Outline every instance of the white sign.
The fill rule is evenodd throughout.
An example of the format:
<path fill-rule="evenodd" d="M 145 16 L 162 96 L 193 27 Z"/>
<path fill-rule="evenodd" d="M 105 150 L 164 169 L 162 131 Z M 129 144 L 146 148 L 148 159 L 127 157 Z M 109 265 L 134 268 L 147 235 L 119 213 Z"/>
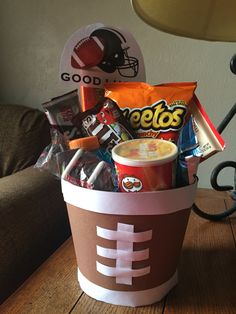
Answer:
<path fill-rule="evenodd" d="M 96 87 L 101 88 L 106 83 L 125 81 L 146 81 L 143 57 L 140 49 L 136 41 L 128 31 L 119 29 L 114 27 L 108 27 L 100 23 L 96 23 L 82 28 L 77 31 L 70 37 L 65 46 L 61 57 L 60 68 L 60 78 L 65 84 L 76 87 L 81 86 Z"/>

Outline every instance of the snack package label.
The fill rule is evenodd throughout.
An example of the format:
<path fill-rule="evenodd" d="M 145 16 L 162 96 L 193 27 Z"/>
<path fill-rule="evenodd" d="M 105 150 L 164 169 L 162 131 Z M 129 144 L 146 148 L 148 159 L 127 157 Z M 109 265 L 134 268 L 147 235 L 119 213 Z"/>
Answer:
<path fill-rule="evenodd" d="M 136 132 L 139 137 L 146 137 L 161 138 L 166 140 L 170 140 L 176 143 L 178 138 L 179 131 L 187 121 L 189 116 L 189 103 L 193 96 L 196 86 L 196 82 L 184 83 L 174 83 L 158 85 L 153 86 L 142 82 L 125 82 L 121 83 L 105 84 L 105 96 L 114 100 L 122 110 L 124 115 L 130 123 L 132 127 Z"/>

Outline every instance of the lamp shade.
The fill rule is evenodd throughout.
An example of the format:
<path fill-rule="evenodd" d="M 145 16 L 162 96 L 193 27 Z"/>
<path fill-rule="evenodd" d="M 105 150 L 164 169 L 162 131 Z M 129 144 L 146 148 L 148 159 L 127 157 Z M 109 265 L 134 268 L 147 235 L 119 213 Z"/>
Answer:
<path fill-rule="evenodd" d="M 131 0 L 132 5 L 138 16 L 148 24 L 162 31 L 181 36 L 205 40 L 219 41 L 232 42 L 236 42 L 236 0 Z"/>

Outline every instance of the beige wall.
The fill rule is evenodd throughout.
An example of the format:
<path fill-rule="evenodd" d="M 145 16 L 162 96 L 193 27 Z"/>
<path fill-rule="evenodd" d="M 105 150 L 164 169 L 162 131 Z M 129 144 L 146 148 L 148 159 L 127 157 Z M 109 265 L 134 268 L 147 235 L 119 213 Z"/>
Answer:
<path fill-rule="evenodd" d="M 213 122 L 217 126 L 236 100 L 236 77 L 229 71 L 229 62 L 231 57 L 236 51 L 236 43 L 212 43 L 182 38 L 160 32 L 143 23 L 134 13 L 128 0 L 7 0 L 0 0 L 0 36 L 1 40 L 0 69 L 0 103 L 14 103 L 27 105 L 40 108 L 41 103 L 68 90 L 58 79 L 59 60 L 66 41 L 77 29 L 85 25 L 97 22 L 101 22 L 107 25 L 127 28 L 134 36 L 138 42 L 143 53 L 146 66 L 147 78 L 148 83 L 158 83 L 178 81 L 198 81 L 197 94 Z M 199 171 L 200 187 L 208 187 L 211 170 L 222 160 L 236 160 L 236 146 L 235 142 L 236 127 L 235 118 L 223 134 L 226 141 L 227 148 L 224 153 L 219 153 L 201 165 Z M 230 168 L 220 179 L 219 183 L 233 185 L 233 173 Z"/>

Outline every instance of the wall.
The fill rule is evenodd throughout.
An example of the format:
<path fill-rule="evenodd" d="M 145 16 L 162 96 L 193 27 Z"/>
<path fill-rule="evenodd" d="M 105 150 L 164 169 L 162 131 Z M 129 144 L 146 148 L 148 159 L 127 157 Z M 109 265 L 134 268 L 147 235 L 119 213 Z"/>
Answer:
<path fill-rule="evenodd" d="M 229 62 L 236 49 L 236 43 L 218 43 L 187 39 L 160 32 L 147 25 L 136 16 L 132 9 L 129 1 L 125 0 L 49 0 L 0 0 L 0 17 L 1 25 L 0 29 L 1 43 L 0 74 L 0 103 L 15 103 L 40 108 L 41 103 L 68 90 L 58 79 L 60 57 L 64 46 L 69 37 L 80 27 L 97 22 L 101 22 L 107 25 L 127 28 L 133 34 L 140 46 L 144 56 L 148 82 L 153 84 L 176 81 L 198 81 L 197 94 L 214 124 L 217 126 L 236 100 L 236 77 L 229 71 Z M 235 160 L 236 156 L 235 151 L 236 146 L 234 136 L 236 132 L 235 118 L 223 133 L 227 147 L 225 151 L 218 154 L 201 164 L 199 171 L 200 187 L 209 187 L 211 170 L 222 160 Z M 219 180 L 221 184 L 233 184 L 233 172 L 229 168 Z"/>

